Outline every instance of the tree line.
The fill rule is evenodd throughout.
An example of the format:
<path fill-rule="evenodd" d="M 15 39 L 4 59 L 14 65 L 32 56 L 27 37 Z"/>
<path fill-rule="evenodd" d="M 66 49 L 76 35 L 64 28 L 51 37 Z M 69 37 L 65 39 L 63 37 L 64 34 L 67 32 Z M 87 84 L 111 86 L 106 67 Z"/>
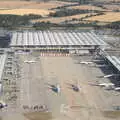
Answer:
<path fill-rule="evenodd" d="M 73 9 L 68 9 L 64 8 L 62 9 L 61 9 L 57 11 L 54 13 L 50 13 L 49 16 L 52 17 L 61 17 L 75 15 L 80 14 L 91 13 L 95 12 L 96 13 L 100 13 L 100 11 L 96 10 L 92 11 L 94 10 L 87 10 Z"/>
<path fill-rule="evenodd" d="M 7 14 L 9 15 L 0 15 L 0 27 L 9 28 L 23 26 L 28 25 L 31 23 L 29 21 L 32 19 L 38 19 L 42 17 L 43 16 L 30 14 L 28 15 L 22 15 L 24 16 L 18 15 L 11 15 Z"/>

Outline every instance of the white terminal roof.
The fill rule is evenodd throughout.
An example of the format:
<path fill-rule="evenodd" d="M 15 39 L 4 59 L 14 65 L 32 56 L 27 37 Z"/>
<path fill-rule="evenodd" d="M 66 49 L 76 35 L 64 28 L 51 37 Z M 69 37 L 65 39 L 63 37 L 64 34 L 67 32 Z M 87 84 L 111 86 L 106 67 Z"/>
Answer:
<path fill-rule="evenodd" d="M 107 44 L 94 33 L 92 32 L 85 32 L 69 31 L 55 31 L 57 32 L 53 31 L 25 31 L 23 32 L 13 32 L 13 35 L 11 41 L 11 46 L 54 46 L 61 45 L 59 46 L 70 45 L 72 46 L 77 45 L 105 45 Z"/>
<path fill-rule="evenodd" d="M 120 71 L 120 57 L 114 56 L 106 56 L 107 59 Z"/>
<path fill-rule="evenodd" d="M 0 54 L 0 81 L 1 81 L 3 73 L 5 63 L 7 56 L 6 54 L 2 54 L 1 56 Z"/>

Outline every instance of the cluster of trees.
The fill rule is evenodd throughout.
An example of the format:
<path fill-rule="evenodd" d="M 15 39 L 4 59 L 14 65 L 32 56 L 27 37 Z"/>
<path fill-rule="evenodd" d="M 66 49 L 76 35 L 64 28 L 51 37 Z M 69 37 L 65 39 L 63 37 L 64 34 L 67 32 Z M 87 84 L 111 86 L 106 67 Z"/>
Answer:
<path fill-rule="evenodd" d="M 94 1 L 89 0 L 60 0 L 58 1 L 70 2 L 78 2 L 80 4 L 87 4 Z"/>
<path fill-rule="evenodd" d="M 81 27 L 92 27 L 96 26 L 96 22 L 86 23 L 79 23 L 75 24 L 67 23 L 69 21 L 65 21 L 65 23 L 64 24 L 60 24 L 50 23 L 49 21 L 47 22 L 40 22 L 34 23 L 33 28 L 34 28 L 38 30 L 38 29 L 41 30 L 49 29 L 53 27 L 65 27 L 63 28 L 67 27 L 65 28 L 70 27 L 74 27 L 72 28 Z"/>
<path fill-rule="evenodd" d="M 68 7 L 76 6 L 80 5 L 77 3 L 75 4 L 67 4 L 62 6 L 58 6 L 54 8 L 51 8 L 51 10 L 58 9 L 59 10 L 60 9 L 64 9 Z"/>
<path fill-rule="evenodd" d="M 72 21 L 86 21 L 83 19 L 88 18 L 93 16 L 97 16 L 105 14 L 103 13 L 96 13 L 98 14 L 93 14 L 87 15 L 84 17 L 77 19 L 78 18 L 73 18 Z M 95 22 L 97 22 L 96 20 Z"/>
<path fill-rule="evenodd" d="M 107 25 L 105 25 L 105 27 L 113 29 L 120 29 L 120 21 L 115 21 L 117 22 L 113 22 Z"/>
<path fill-rule="evenodd" d="M 117 30 L 116 31 L 118 30 L 119 32 L 120 28 L 120 21 L 115 21 L 117 22 L 113 22 L 106 25 L 99 25 L 97 24 L 93 27 L 97 30 L 98 29 L 102 29 L 105 28 L 103 29 L 109 28 L 113 30 Z"/>
<path fill-rule="evenodd" d="M 9 15 L 0 15 L 0 27 L 9 28 L 17 27 L 25 25 L 23 26 L 28 25 L 29 25 L 30 22 L 28 22 L 32 19 L 37 19 L 42 17 L 39 15 L 34 15 L 32 14 L 20 16 L 21 15 L 11 15 L 7 14 Z"/>
<path fill-rule="evenodd" d="M 49 29 L 51 27 L 58 27 L 58 24 L 50 23 L 49 21 L 47 22 L 37 22 L 33 24 L 33 28 L 38 29 L 43 29 L 41 30 L 45 29 Z"/>
<path fill-rule="evenodd" d="M 58 11 L 57 11 L 54 13 L 50 13 L 49 16 L 56 17 L 61 17 L 74 15 L 78 14 L 82 14 L 94 12 L 99 13 L 99 11 L 95 10 L 94 11 L 90 10 L 86 10 L 74 9 L 69 9 L 63 8 L 65 9 L 62 9 Z"/>

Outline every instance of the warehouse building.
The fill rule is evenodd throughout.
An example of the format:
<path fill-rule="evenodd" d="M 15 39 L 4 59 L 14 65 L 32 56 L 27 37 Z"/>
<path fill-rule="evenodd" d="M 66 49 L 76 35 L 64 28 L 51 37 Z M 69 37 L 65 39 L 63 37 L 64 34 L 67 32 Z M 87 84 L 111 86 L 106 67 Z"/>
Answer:
<path fill-rule="evenodd" d="M 31 49 L 35 49 L 41 51 L 48 52 L 52 51 L 61 52 L 78 52 L 82 50 L 88 50 L 93 51 L 97 49 L 101 46 L 105 46 L 107 44 L 102 40 L 95 34 L 91 32 L 87 32 L 69 31 L 24 31 L 22 32 L 14 32 L 12 37 L 10 46 L 15 49 L 18 50 L 22 49 L 26 50 Z"/>

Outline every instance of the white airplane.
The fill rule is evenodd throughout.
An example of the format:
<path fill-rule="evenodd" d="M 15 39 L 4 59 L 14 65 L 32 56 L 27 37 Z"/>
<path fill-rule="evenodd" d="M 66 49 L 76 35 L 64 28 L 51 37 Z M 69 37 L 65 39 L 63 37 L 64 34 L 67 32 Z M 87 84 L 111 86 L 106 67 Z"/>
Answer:
<path fill-rule="evenodd" d="M 28 61 L 30 60 L 23 61 L 26 63 L 35 63 L 37 61 L 32 60 Z"/>
<path fill-rule="evenodd" d="M 111 74 L 103 76 L 103 78 L 108 78 L 114 76 L 120 76 L 120 74 Z"/>
<path fill-rule="evenodd" d="M 120 91 L 120 87 L 111 86 L 107 86 L 106 88 L 105 86 L 106 90 L 111 90 Z"/>
<path fill-rule="evenodd" d="M 104 78 L 108 78 L 113 76 L 113 74 L 109 74 L 111 75 L 106 75 L 102 77 Z"/>
<path fill-rule="evenodd" d="M 80 64 L 93 64 L 93 62 L 89 61 L 81 61 Z"/>
<path fill-rule="evenodd" d="M 116 76 L 120 76 L 120 74 L 108 74 L 110 75 L 100 76 L 98 77 L 101 78 L 109 78 L 114 76 L 118 77 Z"/>
<path fill-rule="evenodd" d="M 98 85 L 98 86 L 105 87 L 114 87 L 114 84 L 112 83 L 101 83 L 99 84 Z"/>
<path fill-rule="evenodd" d="M 120 91 L 120 87 L 115 87 L 115 84 L 111 83 L 102 83 L 98 84 L 89 84 L 95 86 L 105 87 L 106 90 L 111 90 Z"/>
<path fill-rule="evenodd" d="M 113 89 L 116 91 L 120 91 L 120 87 L 117 87 Z"/>
<path fill-rule="evenodd" d="M 110 65 L 102 64 L 104 65 L 96 65 L 93 67 L 110 67 Z"/>
<path fill-rule="evenodd" d="M 105 89 L 107 90 L 111 90 L 120 91 L 120 87 L 115 87 L 115 84 L 111 83 L 103 83 L 99 84 L 99 86 L 107 88 Z"/>
<path fill-rule="evenodd" d="M 0 101 L 0 109 L 7 107 L 7 105 L 4 101 Z"/>
<path fill-rule="evenodd" d="M 97 59 L 99 60 L 95 59 L 94 61 L 94 59 L 90 61 L 95 62 L 104 62 L 104 60 L 101 60 Z"/>
<path fill-rule="evenodd" d="M 116 86 L 112 83 L 101 83 L 97 84 L 91 84 L 89 85 L 97 86 L 106 87 L 106 88 L 108 87 L 112 87 Z"/>

